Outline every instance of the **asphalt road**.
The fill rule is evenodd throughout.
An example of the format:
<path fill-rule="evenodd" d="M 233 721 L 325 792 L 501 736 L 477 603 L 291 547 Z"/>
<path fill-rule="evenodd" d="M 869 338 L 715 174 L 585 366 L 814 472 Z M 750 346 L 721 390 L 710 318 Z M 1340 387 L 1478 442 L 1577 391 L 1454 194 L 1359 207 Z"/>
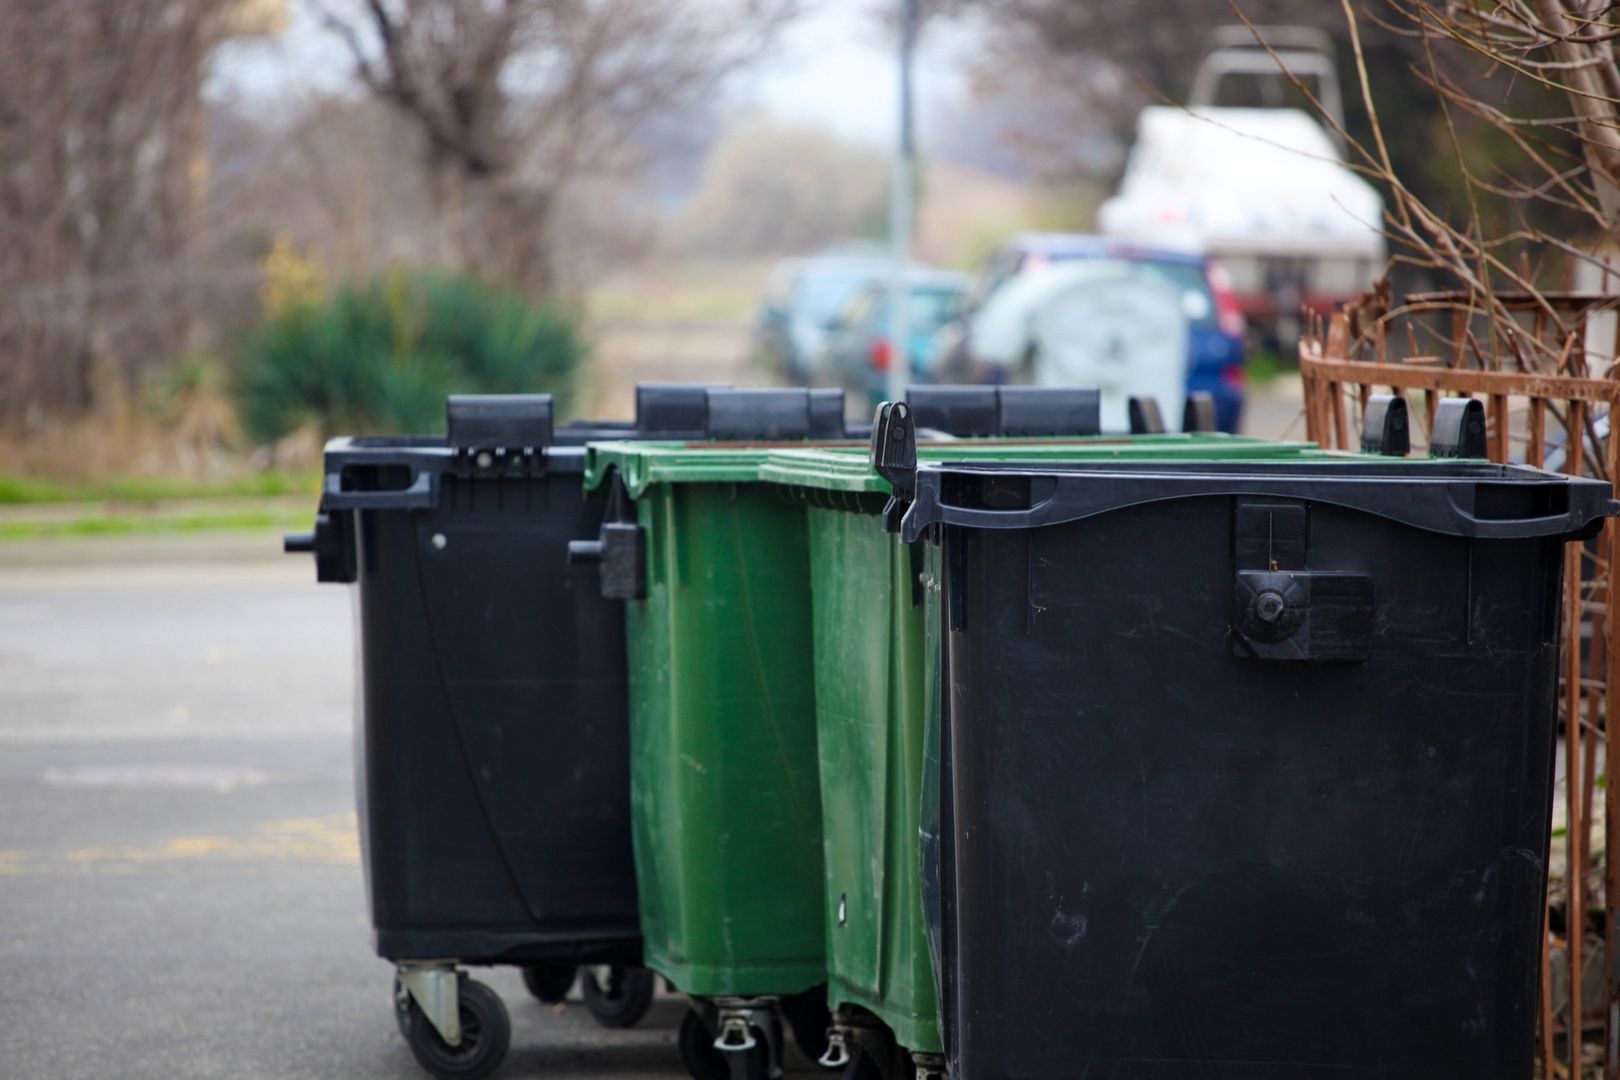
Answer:
<path fill-rule="evenodd" d="M 265 537 L 222 557 L 209 546 L 155 541 L 150 549 L 87 548 L 83 558 L 0 547 L 0 1078 L 410 1078 L 422 1076 L 389 1013 L 391 968 L 372 954 L 364 907 L 351 788 L 351 600 L 347 588 L 315 585 L 308 560 L 280 558 Z M 502 1078 L 682 1077 L 673 1038 L 684 1005 L 667 998 L 633 1032 L 605 1032 L 578 1006 L 544 1007 L 527 996 L 511 970 L 481 975 L 503 995 L 513 1018 L 514 1042 Z"/>

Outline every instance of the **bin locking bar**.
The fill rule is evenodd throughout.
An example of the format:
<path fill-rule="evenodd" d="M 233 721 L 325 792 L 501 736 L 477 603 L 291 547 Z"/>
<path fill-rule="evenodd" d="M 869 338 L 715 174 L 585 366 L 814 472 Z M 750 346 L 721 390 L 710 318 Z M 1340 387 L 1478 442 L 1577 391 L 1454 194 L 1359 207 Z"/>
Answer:
<path fill-rule="evenodd" d="M 400 999 L 396 999 L 396 1008 L 405 1009 L 413 999 L 422 1013 L 448 1046 L 458 1047 L 462 1037 L 459 1013 L 459 975 L 452 961 L 413 962 L 402 962 L 397 965 Z"/>
<path fill-rule="evenodd" d="M 1371 576 L 1347 572 L 1313 572 L 1306 569 L 1310 510 L 1301 502 L 1244 501 L 1235 506 L 1233 537 L 1237 570 L 1235 578 L 1232 647 L 1235 656 L 1258 660 L 1360 662 L 1370 659 L 1374 624 L 1374 590 Z"/>
<path fill-rule="evenodd" d="M 645 531 L 635 520 L 635 515 L 621 477 L 614 475 L 607 509 L 597 540 L 574 540 L 568 542 L 567 559 L 570 564 L 594 564 L 600 566 L 601 594 L 608 599 L 628 600 L 645 599 L 647 592 L 646 553 Z"/>

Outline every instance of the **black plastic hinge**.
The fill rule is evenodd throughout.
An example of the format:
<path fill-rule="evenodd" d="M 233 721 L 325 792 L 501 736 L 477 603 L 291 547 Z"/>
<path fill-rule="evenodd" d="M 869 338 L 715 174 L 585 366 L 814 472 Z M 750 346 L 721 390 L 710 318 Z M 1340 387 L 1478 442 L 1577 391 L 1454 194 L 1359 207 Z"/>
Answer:
<path fill-rule="evenodd" d="M 1471 398 L 1448 398 L 1438 401 L 1430 441 L 1430 458 L 1482 459 L 1487 457 L 1486 421 L 1483 404 Z"/>
<path fill-rule="evenodd" d="M 545 449 L 553 443 L 553 402 L 550 394 L 512 394 L 508 395 L 450 395 L 446 401 L 447 443 L 454 452 L 456 473 L 460 476 L 535 476 L 545 472 Z"/>
<path fill-rule="evenodd" d="M 1134 435 L 1151 434 L 1164 434 L 1166 429 L 1161 410 L 1156 399 L 1132 396 L 1128 400 L 1129 433 Z"/>
<path fill-rule="evenodd" d="M 1218 430 L 1218 415 L 1214 396 L 1207 392 L 1199 391 L 1189 393 L 1184 404 L 1182 427 L 1183 433 L 1210 433 Z"/>
<path fill-rule="evenodd" d="M 894 492 L 883 512 L 886 531 L 899 533 L 900 520 L 915 494 L 917 462 L 916 431 L 910 406 L 905 402 L 884 401 L 875 409 L 870 447 L 870 464 L 876 472 L 891 484 Z"/>
<path fill-rule="evenodd" d="M 1364 411 L 1361 447 L 1363 453 L 1402 457 L 1410 452 L 1410 434 L 1407 403 L 1404 397 L 1395 395 L 1372 395 L 1368 400 Z"/>

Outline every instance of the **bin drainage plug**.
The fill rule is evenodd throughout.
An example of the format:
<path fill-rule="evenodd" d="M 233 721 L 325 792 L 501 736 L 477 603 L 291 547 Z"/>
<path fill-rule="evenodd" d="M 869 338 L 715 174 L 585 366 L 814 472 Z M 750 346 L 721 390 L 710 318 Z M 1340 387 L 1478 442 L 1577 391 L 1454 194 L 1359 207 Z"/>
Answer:
<path fill-rule="evenodd" d="M 742 1052 L 753 1049 L 757 1045 L 752 1033 L 748 1013 L 742 1010 L 725 1010 L 720 1013 L 719 1024 L 719 1032 L 713 1044 L 716 1049 L 725 1052 Z"/>
<path fill-rule="evenodd" d="M 841 1026 L 835 1025 L 829 1028 L 826 1050 L 817 1061 L 818 1066 L 828 1069 L 844 1068 L 850 1062 L 845 1030 Z"/>
<path fill-rule="evenodd" d="M 944 1058 L 934 1055 L 913 1055 L 913 1060 L 916 1067 L 915 1080 L 947 1080 L 947 1075 Z"/>

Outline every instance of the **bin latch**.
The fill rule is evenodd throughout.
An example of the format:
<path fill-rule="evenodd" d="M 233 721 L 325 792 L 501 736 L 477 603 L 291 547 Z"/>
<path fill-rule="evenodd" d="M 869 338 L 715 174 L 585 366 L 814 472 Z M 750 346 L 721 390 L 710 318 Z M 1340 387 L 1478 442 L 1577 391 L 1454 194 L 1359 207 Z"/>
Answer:
<path fill-rule="evenodd" d="M 1234 590 L 1232 646 L 1235 655 L 1259 660 L 1335 662 L 1358 662 L 1370 659 L 1374 622 L 1372 577 L 1357 573 L 1307 570 L 1308 507 L 1295 503 L 1242 503 L 1237 506 L 1234 521 L 1234 550 L 1237 566 Z"/>
<path fill-rule="evenodd" d="M 892 485 L 893 493 L 883 511 L 884 526 L 887 532 L 899 533 L 901 520 L 916 491 L 917 450 L 915 426 L 911 409 L 907 402 L 884 402 L 879 404 L 875 412 L 870 447 L 870 464 L 875 471 Z"/>
<path fill-rule="evenodd" d="M 1432 425 L 1430 444 L 1430 458 L 1482 459 L 1487 457 L 1487 428 L 1483 404 L 1477 400 L 1466 398 L 1445 398 L 1438 402 Z"/>
<path fill-rule="evenodd" d="M 1410 452 L 1410 436 L 1407 404 L 1405 398 L 1397 395 L 1371 395 L 1368 400 L 1363 412 L 1363 427 L 1360 444 L 1362 453 L 1404 457 Z"/>

